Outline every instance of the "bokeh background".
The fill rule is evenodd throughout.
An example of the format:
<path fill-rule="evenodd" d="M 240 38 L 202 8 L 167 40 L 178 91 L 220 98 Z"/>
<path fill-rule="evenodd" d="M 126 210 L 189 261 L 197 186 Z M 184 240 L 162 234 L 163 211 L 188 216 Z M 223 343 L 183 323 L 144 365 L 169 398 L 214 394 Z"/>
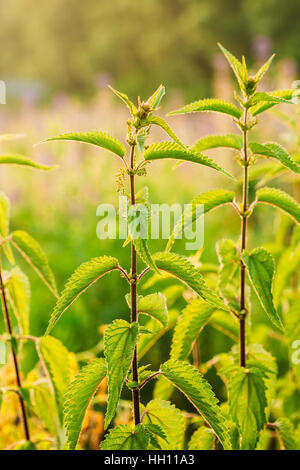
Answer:
<path fill-rule="evenodd" d="M 7 104 L 0 107 L 0 132 L 25 134 L 18 141 L 1 143 L 1 152 L 20 152 L 45 163 L 56 163 L 60 167 L 51 173 L 0 167 L 0 188 L 10 197 L 12 204 L 12 227 L 26 230 L 39 240 L 47 254 L 56 277 L 59 289 L 78 265 L 94 256 L 110 254 L 118 257 L 125 268 L 129 268 L 129 247 L 122 249 L 122 242 L 115 240 L 100 241 L 96 236 L 96 207 L 103 202 L 117 203 L 115 176 L 119 167 L 118 160 L 106 152 L 76 143 L 38 143 L 47 137 L 63 131 L 101 129 L 123 140 L 126 133 L 127 110 L 107 88 L 108 83 L 126 93 L 135 101 L 138 94 L 144 99 L 162 83 L 166 86 L 167 92 L 159 112 L 163 116 L 170 110 L 190 101 L 211 96 L 232 100 L 234 87 L 231 71 L 218 50 L 217 41 L 221 42 L 237 56 L 245 55 L 251 69 L 255 69 L 275 51 L 277 55 L 268 77 L 263 83 L 264 89 L 287 88 L 297 79 L 300 59 L 299 36 L 300 3 L 293 0 L 213 0 L 115 0 L 111 2 L 96 0 L 54 0 L 40 3 L 33 0 L 1 1 L 0 38 L 1 49 L 0 78 L 7 84 Z M 73 352 L 84 351 L 95 346 L 101 337 L 99 326 L 121 316 L 126 318 L 128 311 L 124 298 L 126 283 L 113 273 L 83 295 L 62 318 L 53 333 Z M 211 170 L 186 164 L 176 169 L 172 162 L 150 164 L 147 177 L 139 179 L 139 187 L 148 185 L 153 202 L 186 203 L 201 192 L 218 187 L 231 188 L 233 182 Z M 192 144 L 199 138 L 210 133 L 226 133 L 235 130 L 228 117 L 205 115 L 171 118 L 167 120 L 186 144 Z M 202 259 L 206 262 L 216 262 L 215 242 L 221 238 L 238 238 L 239 220 L 229 209 L 210 214 L 205 221 L 205 245 Z M 39 336 L 45 331 L 54 300 L 38 278 L 19 260 L 31 279 L 32 293 L 31 334 Z M 258 207 L 249 234 L 249 245 L 270 244 L 274 242 L 272 225 L 276 223 L 274 210 Z M 289 147 L 296 145 L 294 139 L 275 113 L 261 121 L 260 137 L 263 141 L 276 139 Z M 231 346 L 231 342 L 215 332 L 212 337 L 209 326 L 201 339 L 203 360 Z M 213 151 L 214 159 L 239 178 L 240 168 L 231 152 Z M 158 363 L 167 356 L 168 343 L 162 340 L 151 354 L 151 362 Z M 36 359 L 32 350 L 27 345 L 23 362 L 24 371 L 29 370 Z M 151 140 L 167 140 L 160 130 L 154 130 Z M 274 184 L 292 192 L 292 181 Z M 164 249 L 163 241 L 150 244 L 153 250 Z M 257 304 L 254 312 L 260 319 L 261 309 Z M 184 246 L 179 244 L 178 251 L 184 252 Z M 268 321 L 261 315 L 261 322 Z"/>

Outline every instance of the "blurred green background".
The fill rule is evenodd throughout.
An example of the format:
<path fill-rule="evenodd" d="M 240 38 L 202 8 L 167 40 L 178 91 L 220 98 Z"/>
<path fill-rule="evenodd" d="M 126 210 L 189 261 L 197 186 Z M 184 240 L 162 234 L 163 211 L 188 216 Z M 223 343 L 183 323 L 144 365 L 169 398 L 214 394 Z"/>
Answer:
<path fill-rule="evenodd" d="M 245 54 L 251 68 L 259 65 L 275 50 L 277 57 L 263 86 L 267 89 L 290 87 L 296 78 L 300 59 L 299 30 L 300 3 L 293 0 L 241 0 L 163 0 L 129 1 L 69 0 L 38 3 L 32 0 L 15 0 L 9 3 L 1 0 L 0 40 L 1 44 L 0 78 L 7 83 L 7 104 L 0 107 L 0 133 L 23 133 L 24 137 L 14 142 L 1 142 L 1 152 L 20 152 L 46 163 L 58 163 L 60 169 L 47 173 L 14 168 L 0 168 L 0 187 L 12 201 L 12 227 L 28 231 L 40 242 L 47 254 L 61 290 L 65 282 L 78 265 L 94 256 L 109 254 L 118 257 L 125 268 L 129 269 L 129 247 L 122 249 L 122 242 L 117 240 L 99 240 L 96 236 L 96 208 L 101 202 L 117 203 L 115 176 L 119 167 L 118 160 L 103 151 L 76 143 L 51 143 L 34 145 L 49 136 L 68 130 L 101 129 L 125 141 L 127 110 L 106 88 L 109 83 L 133 97 L 140 95 L 145 99 L 162 82 L 168 90 L 160 111 L 161 116 L 188 101 L 212 95 L 232 101 L 234 85 L 230 69 L 218 51 L 217 42 L 221 42 L 238 56 Z M 104 279 L 82 296 L 62 318 L 53 333 L 73 352 L 83 351 L 94 346 L 100 339 L 99 325 L 129 314 L 124 297 L 128 285 L 115 272 Z M 232 188 L 233 182 L 209 169 L 186 164 L 174 170 L 174 164 L 170 162 L 149 164 L 147 177 L 139 179 L 138 188 L 147 185 L 153 202 L 186 203 L 201 192 L 218 187 Z M 230 132 L 236 129 L 229 119 L 205 114 L 201 116 L 167 118 L 185 144 L 191 144 L 205 134 Z M 205 218 L 205 243 L 203 262 L 216 262 L 215 242 L 221 238 L 238 239 L 239 219 L 231 210 L 222 209 Z M 54 300 L 35 274 L 20 260 L 21 265 L 30 277 L 32 288 L 31 334 L 40 336 L 45 330 Z M 273 242 L 274 211 L 269 208 L 258 208 L 249 235 L 249 246 Z M 273 115 L 262 120 L 260 139 L 274 139 L 291 146 L 287 128 Z M 231 346 L 231 342 L 208 328 L 201 340 L 203 360 Z M 213 150 L 214 159 L 238 177 L 241 171 L 231 152 Z M 168 343 L 162 340 L 151 356 L 151 361 L 158 364 L 167 355 Z M 156 128 L 151 140 L 167 140 L 165 135 Z M 152 251 L 164 248 L 166 242 L 151 242 Z M 269 322 L 261 314 L 260 308 L 255 302 L 255 313 L 263 323 Z M 291 182 L 285 181 L 282 187 L 292 192 Z M 184 246 L 179 243 L 176 248 L 185 255 Z M 26 364 L 31 365 L 29 349 Z M 234 183 L 238 192 L 239 183 Z"/>

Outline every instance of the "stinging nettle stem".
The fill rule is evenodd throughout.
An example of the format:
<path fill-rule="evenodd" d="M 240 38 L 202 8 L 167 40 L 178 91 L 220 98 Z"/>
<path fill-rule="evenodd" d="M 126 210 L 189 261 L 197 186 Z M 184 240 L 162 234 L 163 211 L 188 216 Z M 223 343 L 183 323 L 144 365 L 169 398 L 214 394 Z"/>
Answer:
<path fill-rule="evenodd" d="M 2 274 L 2 269 L 0 265 L 0 282 L 1 300 L 7 331 L 11 337 L 13 333 L 8 307 L 8 306 Z M 22 396 L 18 393 L 21 410 L 23 424 L 25 437 L 26 441 L 30 441 L 30 435 L 29 431 L 28 420 L 25 404 Z M 11 342 L 11 350 L 13 359 L 16 381 L 19 390 L 22 386 L 21 380 L 18 361 L 16 353 Z"/>
<path fill-rule="evenodd" d="M 138 278 L 137 271 L 137 256 L 135 248 L 133 241 L 131 241 L 131 282 L 130 286 L 131 294 L 131 322 L 135 322 L 138 320 L 137 303 L 137 282 Z M 135 425 L 140 424 L 140 393 L 138 389 L 133 389 L 132 394 L 133 408 Z M 135 347 L 132 363 L 132 373 L 133 381 L 138 382 L 138 370 L 137 351 L 137 347 Z M 130 185 L 131 205 L 135 205 L 135 186 L 134 175 L 131 171 L 130 175 Z M 130 162 L 130 167 L 132 171 L 134 167 L 134 161 L 135 145 L 131 145 Z"/>

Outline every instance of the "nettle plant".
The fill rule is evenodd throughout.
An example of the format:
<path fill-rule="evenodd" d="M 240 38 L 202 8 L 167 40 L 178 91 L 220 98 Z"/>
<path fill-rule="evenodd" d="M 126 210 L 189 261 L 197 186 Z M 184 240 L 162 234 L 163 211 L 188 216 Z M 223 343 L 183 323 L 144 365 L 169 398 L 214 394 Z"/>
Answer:
<path fill-rule="evenodd" d="M 0 266 L 0 292 L 2 309 L 6 332 L 0 336 L 1 346 L 1 364 L 5 363 L 8 357 L 6 346 L 10 349 L 12 358 L 15 385 L 0 388 L 0 403 L 5 400 L 6 394 L 17 394 L 19 402 L 21 419 L 24 433 L 24 441 L 16 448 L 23 449 L 36 448 L 31 441 L 29 421 L 29 413 L 33 412 L 29 389 L 35 387 L 23 382 L 20 367 L 20 359 L 22 355 L 22 342 L 33 339 L 30 335 L 30 287 L 29 280 L 16 261 L 15 253 L 19 253 L 36 272 L 54 295 L 58 297 L 57 291 L 53 274 L 50 268 L 45 254 L 36 240 L 26 232 L 21 230 L 10 231 L 10 202 L 4 193 L 0 193 L 0 247 L 1 251 Z M 0 164 L 22 166 L 42 170 L 50 170 L 56 167 L 42 165 L 22 155 L 12 154 L 5 154 L 0 156 Z M 17 135 L 5 134 L 0 136 L 0 143 L 20 137 Z"/>

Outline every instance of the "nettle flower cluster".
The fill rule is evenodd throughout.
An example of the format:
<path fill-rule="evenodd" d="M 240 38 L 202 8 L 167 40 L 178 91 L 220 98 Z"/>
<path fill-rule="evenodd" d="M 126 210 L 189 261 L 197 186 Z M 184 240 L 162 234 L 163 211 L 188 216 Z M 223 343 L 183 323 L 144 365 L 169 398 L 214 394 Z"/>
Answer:
<path fill-rule="evenodd" d="M 216 99 L 202 99 L 171 113 L 172 115 L 207 111 L 225 114 L 235 121 L 239 134 L 205 136 L 191 147 L 184 145 L 167 123 L 155 114 L 165 93 L 162 85 L 147 101 L 138 100 L 137 106 L 123 93 L 112 90 L 128 107 L 130 115 L 127 125 L 126 146 L 104 132 L 70 132 L 53 137 L 47 140 L 69 140 L 92 144 L 108 150 L 124 164 L 118 175 L 119 188 L 127 195 L 130 208 L 142 202 L 147 208 L 150 204 L 147 188 L 136 191 L 136 178 L 145 174 L 146 164 L 155 160 L 170 159 L 204 165 L 231 178 L 233 190 L 217 189 L 201 194 L 192 201 L 192 210 L 183 214 L 168 241 L 165 251 L 152 254 L 146 238 L 131 236 L 128 216 L 129 243 L 131 248 L 129 269 L 124 268 L 114 256 L 101 256 L 82 264 L 68 280 L 53 310 L 45 336 L 35 340 L 53 387 L 57 422 L 58 446 L 74 449 L 78 442 L 86 410 L 102 381 L 107 377 L 108 388 L 105 429 L 111 427 L 99 447 L 104 450 L 181 449 L 185 444 L 185 420 L 196 419 L 182 414 L 169 400 L 175 387 L 191 402 L 198 414 L 197 427 L 188 444 L 189 449 L 262 449 L 267 440 L 279 435 L 284 448 L 300 448 L 293 426 L 298 424 L 297 417 L 293 422 L 284 417 L 273 418 L 272 407 L 277 369 L 275 360 L 252 335 L 251 318 L 252 309 L 248 286 L 252 286 L 263 310 L 273 324 L 274 336 L 285 342 L 292 354 L 299 301 L 298 288 L 290 290 L 289 283 L 300 262 L 299 228 L 288 229 L 293 234 L 288 250 L 281 248 L 282 255 L 290 259 L 288 275 L 276 274 L 272 255 L 263 247 L 247 250 L 247 227 L 257 205 L 264 204 L 272 205 L 287 214 L 295 225 L 300 223 L 300 207 L 296 200 L 281 190 L 263 186 L 263 180 L 288 171 L 300 174 L 300 166 L 283 147 L 273 142 L 261 143 L 251 140 L 251 130 L 257 125 L 260 114 L 280 103 L 295 104 L 296 91 L 292 89 L 269 92 L 257 91 L 257 86 L 271 64 L 273 57 L 253 76 L 249 76 L 245 60 L 239 61 L 220 45 L 235 74 L 240 90 L 235 104 Z M 114 320 L 105 330 L 103 357 L 96 357 L 82 368 L 71 383 L 66 383 L 67 372 L 66 349 L 50 333 L 63 314 L 83 292 L 112 271 L 117 271 L 128 285 L 127 301 L 131 318 Z M 193 224 L 199 216 L 196 206 L 203 205 L 205 214 L 223 205 L 230 205 L 241 220 L 240 242 L 221 239 L 216 246 L 220 265 L 211 267 L 215 285 L 207 284 L 200 267 L 187 258 L 172 251 L 176 240 L 176 233 L 187 222 Z M 208 323 L 236 340 L 237 345 L 232 351 L 213 358 L 206 364 L 199 364 L 197 345 L 198 337 Z M 182 313 L 168 306 L 183 294 L 177 283 L 167 293 L 158 292 L 142 296 L 139 287 L 152 272 L 149 282 L 153 285 L 165 275 L 183 283 L 186 289 L 194 291 Z M 152 365 L 140 365 L 141 359 L 163 334 L 175 326 L 169 358 L 158 370 L 150 370 Z M 241 199 L 238 193 L 239 182 L 203 152 L 218 147 L 231 148 L 241 169 L 242 179 Z M 124 385 L 132 392 L 132 423 L 110 427 L 118 410 L 121 392 Z M 228 393 L 228 402 L 220 405 L 204 374 L 212 367 L 216 368 Z M 153 126 L 160 126 L 172 140 L 146 145 Z M 144 386 L 156 379 L 153 400 L 144 404 L 142 393 Z M 249 201 L 249 182 L 255 189 L 255 197 Z M 291 364 L 292 373 L 300 380 L 299 369 Z M 260 163 L 261 156 L 271 161 L 268 167 Z M 66 443 L 63 438 L 62 428 L 66 430 Z"/>

